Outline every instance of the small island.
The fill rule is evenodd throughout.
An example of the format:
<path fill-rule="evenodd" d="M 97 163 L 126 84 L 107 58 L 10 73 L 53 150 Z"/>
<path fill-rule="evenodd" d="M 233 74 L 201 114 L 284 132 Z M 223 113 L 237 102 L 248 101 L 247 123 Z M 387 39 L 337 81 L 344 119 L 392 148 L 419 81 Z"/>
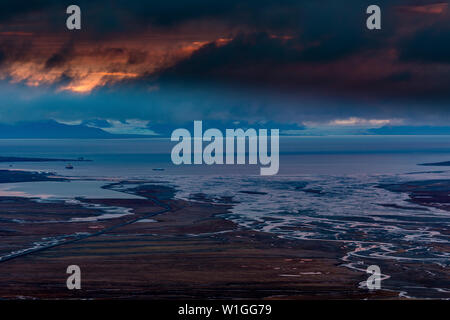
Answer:
<path fill-rule="evenodd" d="M 450 166 L 450 161 L 446 161 L 442 162 L 430 163 L 425 163 L 419 164 L 417 165 L 426 166 Z"/>
<path fill-rule="evenodd" d="M 16 157 L 0 156 L 0 162 L 89 162 L 93 160 L 89 160 L 82 158 L 84 157 L 80 157 L 77 159 L 63 159 L 43 158 L 36 158 L 20 157 Z"/>

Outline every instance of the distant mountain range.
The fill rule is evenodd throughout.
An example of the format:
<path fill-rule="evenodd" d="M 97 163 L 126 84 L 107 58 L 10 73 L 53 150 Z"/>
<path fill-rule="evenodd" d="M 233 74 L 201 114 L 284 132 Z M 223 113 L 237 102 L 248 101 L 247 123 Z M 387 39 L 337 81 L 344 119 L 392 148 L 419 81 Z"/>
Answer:
<path fill-rule="evenodd" d="M 80 124 L 74 125 L 61 123 L 54 120 L 45 120 L 47 121 L 27 122 L 20 122 L 13 124 L 0 124 L 0 139 L 103 139 L 111 139 L 165 137 L 169 137 L 174 130 L 178 128 L 185 128 L 193 132 L 193 121 L 176 124 L 162 123 L 149 123 L 147 127 L 158 135 L 130 134 L 119 134 L 108 132 L 111 126 L 106 120 L 94 120 L 84 121 Z M 260 123 L 236 122 L 232 121 L 203 121 L 204 130 L 211 128 L 217 128 L 225 132 L 225 128 L 242 128 L 267 129 L 279 128 L 282 135 L 284 131 L 292 130 L 296 132 L 304 129 L 304 127 L 293 124 L 283 124 L 270 122 Z"/>
<path fill-rule="evenodd" d="M 52 120 L 46 120 L 48 121 L 28 122 L 21 122 L 13 124 L 0 124 L 0 139 L 66 139 L 75 138 L 79 139 L 90 138 L 103 139 L 126 138 L 140 138 L 149 137 L 144 135 L 114 134 L 105 131 L 99 128 L 91 127 L 83 124 L 77 125 L 71 125 L 65 124 Z"/>
<path fill-rule="evenodd" d="M 108 132 L 109 127 L 109 123 L 105 121 L 95 120 L 85 121 L 80 124 L 74 125 L 61 123 L 54 120 L 44 120 L 46 121 L 24 122 L 20 122 L 13 124 L 0 124 L 0 139 L 108 139 L 144 138 L 155 137 L 169 137 L 173 131 L 178 128 L 185 128 L 191 131 L 193 130 L 193 122 L 191 121 L 180 124 L 156 123 L 150 122 L 146 127 L 158 135 L 132 134 L 117 134 Z M 260 129 L 280 129 L 280 135 L 306 135 L 353 134 L 340 130 L 332 133 L 311 128 L 296 124 L 284 124 L 273 122 L 256 123 L 229 121 L 203 121 L 203 129 L 216 128 L 224 131 L 228 128 L 241 128 L 245 130 L 249 128 Z M 450 135 L 450 127 L 436 126 L 385 126 L 378 128 L 359 129 L 359 133 L 352 133 L 364 135 Z"/>
<path fill-rule="evenodd" d="M 369 129 L 367 130 L 369 134 L 384 135 L 450 135 L 450 127 L 438 126 L 382 126 L 384 127 Z"/>
<path fill-rule="evenodd" d="M 226 129 L 235 129 L 240 128 L 244 130 L 251 128 L 256 130 L 263 129 L 268 129 L 270 134 L 270 129 L 280 129 L 280 135 L 300 135 L 305 130 L 304 126 L 293 123 L 280 123 L 272 121 L 262 122 L 255 122 L 227 120 L 203 120 L 202 122 L 203 132 L 210 128 L 218 129 L 224 133 L 226 132 Z M 147 126 L 148 128 L 162 136 L 166 137 L 170 137 L 173 131 L 178 128 L 184 128 L 192 132 L 193 132 L 194 121 L 187 121 L 186 122 L 175 124 L 149 122 Z"/>

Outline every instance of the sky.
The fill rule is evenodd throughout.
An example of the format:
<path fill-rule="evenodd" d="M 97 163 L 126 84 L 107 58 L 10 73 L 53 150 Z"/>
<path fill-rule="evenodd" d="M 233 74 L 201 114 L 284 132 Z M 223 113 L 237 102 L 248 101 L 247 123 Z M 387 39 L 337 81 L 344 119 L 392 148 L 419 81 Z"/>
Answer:
<path fill-rule="evenodd" d="M 118 131 L 151 132 L 152 124 L 207 120 L 261 122 L 272 121 L 312 128 L 362 128 L 386 126 L 423 125 L 448 126 L 450 110 L 450 10 L 448 1 L 390 0 L 367 1 L 363 0 L 226 0 L 176 0 L 154 1 L 123 0 L 75 1 L 3 0 L 0 4 L 0 123 L 53 119 L 66 123 L 89 123 Z M 82 30 L 67 30 L 66 25 L 66 7 L 74 3 L 81 8 Z M 366 8 L 373 3 L 381 7 L 382 30 L 366 29 Z"/>

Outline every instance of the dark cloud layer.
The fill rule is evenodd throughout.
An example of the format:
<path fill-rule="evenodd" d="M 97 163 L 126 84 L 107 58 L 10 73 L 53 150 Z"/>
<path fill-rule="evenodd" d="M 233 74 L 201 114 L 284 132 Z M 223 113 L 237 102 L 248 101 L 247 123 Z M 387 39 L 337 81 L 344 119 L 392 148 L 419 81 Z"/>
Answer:
<path fill-rule="evenodd" d="M 25 2 L 8 0 L 0 2 L 0 78 L 6 83 L 15 83 L 27 98 L 16 102 L 27 113 L 35 103 L 35 113 L 41 117 L 70 114 L 58 105 L 66 92 L 87 95 L 70 99 L 64 96 L 63 103 L 72 105 L 71 118 L 100 118 L 104 115 L 122 120 L 127 118 L 174 117 L 175 111 L 187 109 L 192 117 L 197 116 L 216 118 L 249 116 L 260 120 L 269 117 L 271 109 L 279 110 L 274 98 L 269 102 L 261 97 L 263 92 L 269 96 L 285 95 L 290 97 L 279 101 L 285 120 L 295 117 L 312 120 L 357 116 L 426 119 L 430 112 L 434 118 L 448 119 L 450 96 L 450 12 L 448 1 L 394 0 L 380 0 L 376 2 L 382 9 L 382 30 L 370 31 L 366 29 L 366 8 L 373 3 L 366 0 L 231 0 L 227 1 L 185 0 L 150 1 L 122 0 L 76 1 L 82 10 L 82 31 L 70 32 L 65 29 L 65 9 L 72 2 L 31 0 Z M 227 95 L 237 89 L 247 91 L 244 98 L 224 100 L 220 94 Z M 31 86 L 33 94 L 40 88 L 45 94 L 45 99 L 28 98 Z M 9 105 L 0 112 L 4 116 L 14 102 L 6 98 Z M 73 105 L 88 101 L 89 108 Z M 202 92 L 215 88 L 214 95 Z M 126 105 L 125 110 L 118 111 L 120 104 Z M 109 110 L 106 101 L 117 109 Z M 414 108 L 405 107 L 413 101 Z M 20 117 L 18 110 L 14 117 Z"/>
<path fill-rule="evenodd" d="M 401 54 L 400 59 L 407 61 L 415 61 L 423 63 L 450 63 L 450 20 L 446 26 L 434 26 L 418 32 L 402 43 Z"/>
<path fill-rule="evenodd" d="M 443 12 L 438 13 L 433 9 L 435 5 L 422 1 L 383 1 L 379 3 L 382 8 L 382 30 L 370 31 L 365 28 L 366 15 L 365 10 L 370 3 L 363 1 L 348 1 L 344 4 L 336 1 L 295 1 L 284 5 L 291 5 L 296 16 L 295 22 L 287 15 L 285 23 L 280 23 L 279 29 L 260 32 L 245 32 L 238 34 L 228 44 L 210 43 L 197 50 L 191 56 L 160 72 L 161 79 L 175 79 L 179 81 L 201 80 L 256 85 L 264 84 L 299 88 L 352 92 L 357 95 L 370 93 L 376 96 L 401 96 L 413 99 L 419 98 L 440 99 L 445 96 L 450 97 L 450 83 L 446 80 L 450 74 L 449 66 L 444 66 L 437 71 L 429 71 L 428 64 L 449 63 L 450 47 L 449 9 L 447 3 L 438 3 Z M 280 30 L 287 30 L 287 33 L 275 33 Z"/>

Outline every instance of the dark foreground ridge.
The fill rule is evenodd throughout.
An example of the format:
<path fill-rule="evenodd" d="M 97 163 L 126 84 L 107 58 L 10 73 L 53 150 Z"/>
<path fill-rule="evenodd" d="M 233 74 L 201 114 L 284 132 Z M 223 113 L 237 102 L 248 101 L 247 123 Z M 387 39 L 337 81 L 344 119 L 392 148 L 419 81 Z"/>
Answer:
<path fill-rule="evenodd" d="M 358 286 L 368 278 L 365 271 L 343 267 L 343 256 L 352 250 L 346 241 L 283 239 L 273 234 L 245 228 L 227 219 L 232 205 L 207 202 L 201 193 L 191 200 L 175 199 L 176 190 L 164 181 L 131 180 L 107 184 L 104 188 L 133 195 L 132 199 L 90 199 L 78 198 L 73 201 L 47 201 L 18 197 L 0 197 L 0 284 L 0 299 L 251 299 L 399 299 L 399 291 L 376 290 L 371 292 Z M 433 264 L 398 263 L 386 260 L 364 258 L 368 264 L 380 264 L 382 271 L 391 276 L 385 283 L 393 288 L 408 288 L 413 285 L 431 288 L 447 286 L 449 275 L 444 266 Z M 450 180 L 434 180 L 382 186 L 395 192 L 409 192 L 412 196 L 411 201 L 421 201 L 422 205 L 449 208 L 445 193 L 449 191 Z M 72 264 L 81 267 L 82 290 L 68 290 L 66 268 Z M 450 233 L 444 220 L 432 230 L 446 235 Z M 429 250 L 449 251 L 447 243 L 433 243 Z M 300 224 L 291 228 L 307 230 L 305 225 Z M 420 211 L 407 218 L 419 218 Z M 128 213 L 110 218 L 111 214 Z M 428 197 L 419 197 L 425 191 Z M 443 293 L 437 292 L 436 296 L 443 297 Z M 414 200 L 414 194 L 420 195 Z"/>
<path fill-rule="evenodd" d="M 79 199 L 79 203 L 54 202 L 50 201 L 39 202 L 19 197 L 0 197 L 0 253 L 4 258 L 0 265 L 0 299 L 78 299 L 82 298 L 105 299 L 304 299 L 398 298 L 398 293 L 381 290 L 373 292 L 358 288 L 359 283 L 367 278 L 365 273 L 344 268 L 340 259 L 347 250 L 344 243 L 313 241 L 287 240 L 268 233 L 252 231 L 223 218 L 228 212 L 231 206 L 180 200 L 174 198 L 174 189 L 169 186 L 150 182 L 123 181 L 107 186 L 112 190 L 136 195 L 141 199 Z M 68 290 L 66 286 L 67 275 L 66 270 L 69 265 L 79 265 L 82 275 L 82 290 Z M 105 220 L 101 218 L 105 213 L 104 208 L 127 208 L 131 214 Z"/>

